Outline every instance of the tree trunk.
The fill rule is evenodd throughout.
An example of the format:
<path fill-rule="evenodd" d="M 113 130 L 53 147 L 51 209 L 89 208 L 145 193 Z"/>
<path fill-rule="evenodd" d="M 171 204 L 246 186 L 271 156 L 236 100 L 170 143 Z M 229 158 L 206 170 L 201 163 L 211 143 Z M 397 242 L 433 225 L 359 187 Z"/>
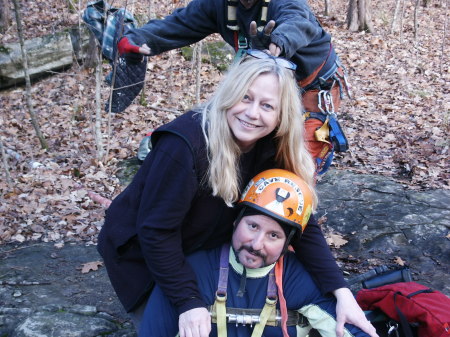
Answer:
<path fill-rule="evenodd" d="M 96 145 L 96 158 L 99 163 L 102 160 L 104 155 L 104 150 L 102 138 L 101 124 L 102 118 L 101 114 L 102 108 L 101 92 L 102 72 L 101 54 L 101 50 L 99 50 L 96 55 L 97 55 L 97 64 L 95 74 L 96 85 L 95 94 L 95 99 L 96 103 L 95 108 L 94 137 Z"/>
<path fill-rule="evenodd" d="M 195 66 L 195 80 L 196 78 L 195 90 L 196 104 L 200 104 L 201 79 L 201 75 L 202 53 L 202 48 L 203 44 L 201 40 L 194 46 L 193 55 L 193 66 Z"/>
<path fill-rule="evenodd" d="M 332 15 L 332 11 L 331 2 L 330 0 L 325 0 L 324 7 L 324 16 L 330 16 Z"/>
<path fill-rule="evenodd" d="M 443 61 L 445 53 L 445 44 L 447 36 L 447 28 L 448 18 L 447 9 L 445 19 L 443 30 L 443 35 L 441 49 L 440 69 L 440 73 L 442 76 L 443 72 Z M 447 8 L 447 3 L 446 6 Z"/>
<path fill-rule="evenodd" d="M 12 185 L 12 180 L 10 175 L 6 152 L 3 145 L 1 138 L 0 139 L 0 153 L 1 153 L 4 170 L 5 170 L 6 180 L 9 185 Z"/>
<path fill-rule="evenodd" d="M 396 3 L 393 18 L 391 24 L 391 28 L 390 33 L 393 34 L 394 32 L 395 26 L 397 21 L 399 9 L 400 9 L 400 1 L 402 0 L 396 0 Z"/>
<path fill-rule="evenodd" d="M 6 31 L 9 27 L 11 23 L 11 18 L 9 0 L 0 0 L 0 33 L 2 33 Z"/>
<path fill-rule="evenodd" d="M 415 41 L 417 41 L 418 29 L 418 13 L 420 2 L 420 0 L 416 0 L 414 14 L 414 37 Z"/>
<path fill-rule="evenodd" d="M 37 136 L 43 149 L 47 149 L 48 145 L 40 129 L 40 128 L 37 116 L 34 111 L 33 104 L 32 105 L 31 83 L 29 74 L 28 69 L 28 59 L 27 54 L 24 43 L 23 31 L 22 27 L 20 11 L 19 5 L 17 0 L 13 0 L 16 21 L 19 38 L 21 49 L 24 72 L 26 84 L 26 100 L 29 114 L 31 118 L 31 122 L 35 130 Z"/>
<path fill-rule="evenodd" d="M 366 31 L 372 33 L 374 32 L 374 30 L 371 18 L 371 11 L 370 0 L 350 0 L 348 9 L 347 14 L 347 26 L 349 30 L 354 31 Z"/>

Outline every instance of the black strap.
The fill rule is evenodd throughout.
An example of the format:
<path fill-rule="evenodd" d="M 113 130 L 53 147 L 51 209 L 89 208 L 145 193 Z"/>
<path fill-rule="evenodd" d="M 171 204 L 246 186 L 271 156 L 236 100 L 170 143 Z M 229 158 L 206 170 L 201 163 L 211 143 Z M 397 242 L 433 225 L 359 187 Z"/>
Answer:
<path fill-rule="evenodd" d="M 419 290 L 408 295 L 406 296 L 409 300 L 412 297 L 421 293 L 431 293 L 435 291 L 430 288 L 428 289 Z"/>
<path fill-rule="evenodd" d="M 405 315 L 404 314 L 397 305 L 396 301 L 397 295 L 404 295 L 400 292 L 396 292 L 394 295 L 394 302 L 395 308 L 399 317 L 401 328 L 402 326 L 402 330 L 405 337 L 414 337 L 410 326 L 408 321 Z"/>

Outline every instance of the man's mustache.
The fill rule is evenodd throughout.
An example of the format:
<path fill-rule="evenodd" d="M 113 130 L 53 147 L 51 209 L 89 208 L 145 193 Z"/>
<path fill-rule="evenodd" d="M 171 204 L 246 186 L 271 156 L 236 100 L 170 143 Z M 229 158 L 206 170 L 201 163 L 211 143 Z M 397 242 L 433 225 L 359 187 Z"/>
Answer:
<path fill-rule="evenodd" d="M 260 257 L 265 260 L 266 256 L 266 255 L 262 253 L 258 250 L 253 249 L 253 247 L 248 245 L 242 245 L 238 251 L 238 253 L 245 249 L 246 250 L 250 253 L 256 256 Z"/>

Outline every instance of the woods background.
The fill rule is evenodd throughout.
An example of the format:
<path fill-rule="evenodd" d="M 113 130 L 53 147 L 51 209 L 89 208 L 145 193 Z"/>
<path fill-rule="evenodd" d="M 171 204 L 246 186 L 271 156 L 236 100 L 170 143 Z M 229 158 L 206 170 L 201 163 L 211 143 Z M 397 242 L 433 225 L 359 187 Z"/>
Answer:
<path fill-rule="evenodd" d="M 224 73 L 207 60 L 211 57 L 207 42 L 221 39 L 212 35 L 203 43 L 202 62 L 185 58 L 179 49 L 149 59 L 144 96 L 137 99 L 123 114 L 108 114 L 102 109 L 111 89 L 102 80 L 111 69 L 107 62 L 102 63 L 96 80 L 96 69 L 77 62 L 64 71 L 50 73 L 44 78 L 31 82 L 27 96 L 27 85 L 11 87 L 0 92 L 0 142 L 2 162 L 0 168 L 0 242 L 35 240 L 53 241 L 59 245 L 71 240 L 82 240 L 93 244 L 103 221 L 104 209 L 87 195 L 89 190 L 111 199 L 124 189 L 116 175 L 122 161 L 135 156 L 140 140 L 149 130 L 169 121 L 199 102 L 206 101 Z M 325 29 L 332 34 L 334 45 L 349 73 L 354 99 L 344 99 L 339 118 L 350 144 L 350 151 L 336 156 L 333 166 L 338 169 L 389 176 L 404 183 L 406 188 L 421 189 L 449 189 L 450 174 L 449 155 L 450 69 L 448 39 L 448 0 L 395 0 L 314 1 L 309 3 Z M 29 0 L 18 2 L 24 39 L 51 34 L 81 23 L 80 15 L 88 2 Z M 119 1 L 110 4 L 116 7 L 127 6 L 141 24 L 154 17 L 162 17 L 185 4 L 181 1 Z M 7 43 L 20 41 L 13 0 L 0 0 L 0 50 Z M 30 109 L 35 112 L 37 122 L 48 147 L 42 145 L 31 122 Z"/>

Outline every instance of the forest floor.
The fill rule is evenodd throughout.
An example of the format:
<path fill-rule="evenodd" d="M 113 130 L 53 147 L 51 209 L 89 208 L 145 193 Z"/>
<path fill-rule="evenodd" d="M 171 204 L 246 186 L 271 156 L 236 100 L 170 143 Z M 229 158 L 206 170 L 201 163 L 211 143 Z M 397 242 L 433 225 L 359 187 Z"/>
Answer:
<path fill-rule="evenodd" d="M 0 124 L 1 140 L 6 150 L 8 169 L 12 182 L 8 183 L 5 166 L 0 168 L 0 243 L 40 240 L 62 246 L 65 242 L 81 240 L 89 244 L 94 243 L 103 222 L 104 209 L 89 198 L 88 191 L 94 191 L 111 199 L 124 189 L 116 175 L 119 161 L 135 156 L 140 141 L 147 131 L 171 120 L 195 104 L 195 66 L 176 50 L 149 59 L 144 102 L 132 104 L 124 113 L 109 116 L 105 113 L 102 120 L 103 142 L 108 151 L 103 161 L 97 160 L 93 129 L 95 120 L 95 77 L 92 69 L 85 69 L 80 65 L 37 81 L 32 85 L 33 103 L 43 132 L 49 143 L 49 150 L 41 150 L 27 112 L 24 85 L 0 91 Z M 389 176 L 411 189 L 449 189 L 450 175 L 449 155 L 450 67 L 448 40 L 448 1 L 432 0 L 418 10 L 418 34 L 414 37 L 414 2 L 405 0 L 403 19 L 397 23 L 391 34 L 391 24 L 395 2 L 372 0 L 372 17 L 376 33 L 352 32 L 346 30 L 345 18 L 346 0 L 334 1 L 334 15 L 329 17 L 321 16 L 323 1 L 314 0 L 311 5 L 325 29 L 332 34 L 335 47 L 349 73 L 354 98 L 344 100 L 339 117 L 350 144 L 350 151 L 336 156 L 334 166 L 338 169 Z M 46 35 L 79 23 L 79 13 L 69 13 L 66 1 L 25 0 L 20 2 L 26 39 Z M 223 74 L 210 63 L 204 61 L 201 67 L 201 102 L 209 97 Z M 181 5 L 178 1 L 162 0 L 152 7 L 160 18 Z M 134 3 L 129 8 L 143 24 L 148 11 L 148 4 Z M 0 39 L 0 44 L 17 41 L 16 26 L 12 26 Z M 102 107 L 109 94 L 109 87 L 102 85 Z M 87 2 L 80 1 L 80 14 Z M 105 62 L 104 74 L 110 70 Z M 214 35 L 209 40 L 220 39 Z"/>

